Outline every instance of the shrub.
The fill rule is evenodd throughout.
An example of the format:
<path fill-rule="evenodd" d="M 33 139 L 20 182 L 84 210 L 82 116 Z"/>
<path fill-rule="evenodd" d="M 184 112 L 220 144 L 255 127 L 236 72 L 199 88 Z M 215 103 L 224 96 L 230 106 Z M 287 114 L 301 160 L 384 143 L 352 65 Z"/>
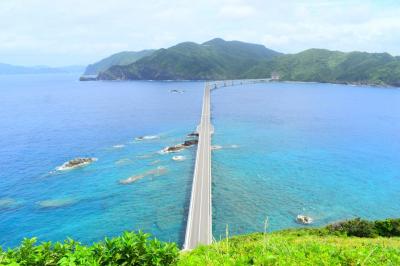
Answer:
<path fill-rule="evenodd" d="M 361 220 L 360 218 L 356 218 L 356 219 L 344 221 L 329 225 L 327 227 L 330 232 L 337 232 L 345 234 L 348 236 L 367 237 L 375 237 L 377 234 L 374 222 L 372 222 L 365 220 Z"/>
<path fill-rule="evenodd" d="M 177 262 L 179 251 L 175 243 L 167 243 L 161 242 L 155 239 L 150 239 L 149 235 L 141 232 L 125 232 L 122 236 L 110 239 L 106 239 L 101 242 L 95 243 L 91 246 L 86 246 L 71 239 L 67 240 L 63 243 L 58 242 L 54 244 L 50 242 L 45 242 L 37 245 L 37 238 L 23 240 L 20 246 L 6 251 L 0 250 L 0 265 L 46 265 L 50 266 L 55 265 L 100 265 L 171 265 Z"/>
<path fill-rule="evenodd" d="M 375 221 L 375 228 L 377 232 L 380 236 L 389 237 L 396 236 L 400 236 L 400 219 L 388 219 L 380 221 Z"/>

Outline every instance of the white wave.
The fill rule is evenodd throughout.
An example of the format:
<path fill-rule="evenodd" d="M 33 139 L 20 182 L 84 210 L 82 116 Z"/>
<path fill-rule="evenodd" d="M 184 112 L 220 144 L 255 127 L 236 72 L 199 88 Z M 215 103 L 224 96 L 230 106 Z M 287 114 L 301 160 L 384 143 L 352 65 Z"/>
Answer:
<path fill-rule="evenodd" d="M 182 161 L 186 159 L 186 157 L 181 155 L 176 155 L 178 156 L 174 156 L 171 158 L 175 161 Z"/>
<path fill-rule="evenodd" d="M 136 137 L 135 139 L 136 141 L 151 140 L 157 139 L 161 138 L 157 135 L 146 135 L 148 136 L 144 136 Z"/>
<path fill-rule="evenodd" d="M 118 149 L 123 148 L 126 146 L 122 144 L 119 144 L 117 145 L 112 146 L 112 147 Z"/>
<path fill-rule="evenodd" d="M 215 145 L 210 148 L 213 150 L 218 150 L 223 148 L 223 147 L 219 145 Z"/>

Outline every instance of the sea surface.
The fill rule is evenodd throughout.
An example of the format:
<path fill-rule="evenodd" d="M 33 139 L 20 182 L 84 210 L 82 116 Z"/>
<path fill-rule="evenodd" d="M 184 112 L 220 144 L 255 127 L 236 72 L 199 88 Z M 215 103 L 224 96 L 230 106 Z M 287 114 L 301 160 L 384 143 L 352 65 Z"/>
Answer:
<path fill-rule="evenodd" d="M 78 82 L 78 75 L 34 75 L 0 76 L 0 246 L 15 247 L 23 238 L 36 236 L 42 241 L 57 241 L 70 237 L 88 244 L 106 237 L 116 236 L 126 230 L 143 230 L 162 240 L 183 242 L 190 196 L 196 146 L 175 154 L 161 154 L 163 148 L 183 142 L 199 123 L 203 88 L 203 82 Z M 400 216 L 400 111 L 400 90 L 391 88 L 377 88 L 310 83 L 266 83 L 222 88 L 212 92 L 212 120 L 215 130 L 212 144 L 221 147 L 212 153 L 213 189 L 213 234 L 216 239 L 235 234 L 300 226 L 294 220 L 299 213 L 314 217 L 315 225 L 321 225 L 347 218 L 360 217 L 372 219 Z M 67 171 L 58 171 L 57 167 L 76 157 L 92 157 L 98 160 L 88 166 Z M 146 176 L 131 184 L 120 184 L 119 180 L 142 175 Z M 185 156 L 183 161 L 172 160 L 173 155 Z M 152 136 L 147 139 L 137 140 L 140 136 Z M 170 90 L 183 90 L 185 93 L 174 93 Z"/>

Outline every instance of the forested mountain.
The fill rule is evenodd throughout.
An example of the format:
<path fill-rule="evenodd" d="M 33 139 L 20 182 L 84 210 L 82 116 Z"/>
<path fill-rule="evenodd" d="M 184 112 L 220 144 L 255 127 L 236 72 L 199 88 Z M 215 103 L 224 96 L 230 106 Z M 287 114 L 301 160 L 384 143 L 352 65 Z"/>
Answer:
<path fill-rule="evenodd" d="M 278 73 L 281 80 L 296 81 L 308 81 L 341 83 L 372 84 L 400 86 L 400 57 L 394 57 L 387 53 L 343 52 L 320 49 L 311 49 L 295 54 L 285 54 L 274 51 L 261 45 L 235 41 L 227 41 L 217 38 L 201 44 L 190 42 L 181 43 L 166 49 L 152 51 L 129 64 L 123 64 L 119 62 L 128 62 L 127 54 L 118 54 L 118 64 L 112 63 L 111 57 L 101 61 L 108 61 L 102 66 L 103 71 L 99 72 L 98 79 L 103 80 L 203 80 L 228 79 L 261 78 L 270 77 L 272 72 Z M 106 64 L 111 66 L 106 68 Z"/>
<path fill-rule="evenodd" d="M 188 41 L 166 49 L 160 49 L 156 51 L 151 55 L 143 58 L 130 65 L 122 66 L 114 66 L 99 75 L 99 79 L 147 79 L 162 80 L 169 79 L 173 80 L 177 79 L 182 80 L 217 79 L 235 78 L 255 65 L 280 55 L 280 54 L 261 45 L 247 43 L 236 41 L 225 41 L 221 39 L 214 39 L 199 45 Z"/>
<path fill-rule="evenodd" d="M 96 75 L 103 71 L 105 71 L 112 66 L 117 65 L 128 65 L 146 56 L 150 55 L 155 51 L 153 50 L 143 50 L 138 52 L 130 51 L 126 51 L 114 54 L 97 62 L 93 64 L 88 65 L 85 71 L 84 75 Z"/>

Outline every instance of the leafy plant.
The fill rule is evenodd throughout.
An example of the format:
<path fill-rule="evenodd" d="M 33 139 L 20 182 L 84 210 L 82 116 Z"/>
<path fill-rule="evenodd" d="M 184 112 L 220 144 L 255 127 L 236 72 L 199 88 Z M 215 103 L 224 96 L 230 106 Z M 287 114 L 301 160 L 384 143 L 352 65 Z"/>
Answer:
<path fill-rule="evenodd" d="M 156 239 L 150 239 L 150 235 L 140 232 L 125 232 L 122 236 L 105 240 L 94 244 L 91 246 L 85 246 L 78 242 L 68 238 L 64 243 L 57 242 L 53 244 L 50 242 L 44 242 L 38 245 L 36 238 L 24 239 L 19 247 L 5 251 L 0 250 L 0 265 L 13 265 L 30 266 L 35 265 L 46 266 L 59 265 L 64 266 L 87 265 L 149 265 L 172 265 L 176 263 L 178 258 L 178 249 L 175 243 L 168 243 L 162 242 Z"/>

